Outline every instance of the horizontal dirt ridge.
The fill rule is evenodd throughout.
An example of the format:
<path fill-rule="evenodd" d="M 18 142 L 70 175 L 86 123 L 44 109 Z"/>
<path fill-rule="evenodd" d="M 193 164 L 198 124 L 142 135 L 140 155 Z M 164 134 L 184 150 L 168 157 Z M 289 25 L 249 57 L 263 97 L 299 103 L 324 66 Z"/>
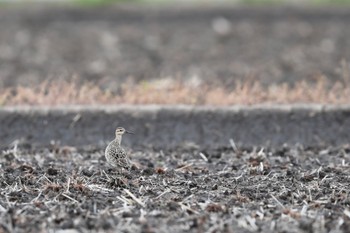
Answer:
<path fill-rule="evenodd" d="M 122 126 L 129 130 L 134 131 L 135 135 L 128 135 L 123 138 L 123 144 L 134 147 L 153 146 L 159 148 L 172 148 L 178 146 L 188 146 L 211 147 L 230 146 L 230 138 L 239 146 L 270 146 L 279 147 L 285 144 L 293 145 L 299 143 L 306 146 L 339 145 L 348 144 L 350 140 L 350 106 L 295 105 L 272 106 L 261 105 L 257 106 L 239 106 L 222 108 L 218 107 L 164 106 L 101 106 L 97 107 L 79 106 L 46 108 L 42 107 L 5 107 L 0 110 L 0 138 L 2 147 L 6 147 L 16 140 L 37 145 L 46 145 L 55 141 L 63 145 L 82 146 L 88 145 L 103 146 L 114 137 L 115 127 Z"/>

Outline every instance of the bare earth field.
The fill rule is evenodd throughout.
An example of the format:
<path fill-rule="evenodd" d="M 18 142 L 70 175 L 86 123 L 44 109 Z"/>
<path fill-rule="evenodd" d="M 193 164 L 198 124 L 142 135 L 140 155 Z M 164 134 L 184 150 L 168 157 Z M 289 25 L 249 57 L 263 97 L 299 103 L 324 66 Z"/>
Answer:
<path fill-rule="evenodd" d="M 136 7 L 131 5 L 95 8 L 60 7 L 40 6 L 23 8 L 19 5 L 0 7 L 0 233 L 25 232 L 73 233 L 82 232 L 232 232 L 350 232 L 350 146 L 350 78 L 349 65 L 350 53 L 349 8 L 307 8 L 279 7 L 273 8 L 255 7 L 251 8 L 213 7 L 194 8 L 178 6 L 170 8 Z M 133 168 L 120 174 L 105 163 L 104 148 L 118 125 L 137 132 L 134 136 L 123 139 L 134 164 Z M 143 104 L 170 104 L 166 106 L 140 106 Z M 270 104 L 304 103 L 304 105 L 274 105 Z M 71 104 L 88 105 L 88 107 L 66 106 Z"/>
<path fill-rule="evenodd" d="M 2 142 L 0 160 L 0 232 L 222 232 L 348 232 L 350 228 L 350 201 L 348 188 L 350 184 L 349 108 L 301 107 L 282 108 L 258 107 L 227 108 L 153 107 L 129 107 L 120 108 L 70 108 L 54 110 L 50 108 L 10 108 L 0 111 L 0 138 Z M 132 169 L 121 174 L 107 165 L 104 156 L 104 149 L 108 141 L 112 140 L 114 130 L 119 124 L 134 131 L 136 135 L 124 136 L 123 141 L 134 164 Z"/>
<path fill-rule="evenodd" d="M 1 165 L 0 232 L 66 232 L 62 229 L 76 229 L 68 232 L 149 232 L 349 232 L 350 228 L 349 193 L 350 151 L 349 147 L 306 148 L 300 147 L 286 147 L 279 149 L 249 148 L 224 148 L 201 151 L 197 149 L 155 150 L 146 149 L 132 152 L 131 158 L 139 167 L 120 175 L 108 167 L 103 156 L 103 148 L 73 148 L 54 145 L 44 148 L 32 148 L 28 144 L 26 147 L 3 151 L 0 159 Z"/>
<path fill-rule="evenodd" d="M 169 77 L 184 80 L 199 79 L 212 84 L 232 85 L 237 80 L 253 79 L 265 84 L 288 82 L 292 83 L 299 80 L 315 80 L 322 74 L 333 81 L 340 80 L 349 67 L 350 53 L 348 22 L 350 11 L 347 7 L 309 8 L 285 7 L 236 7 L 228 6 L 216 7 L 202 6 L 140 7 L 128 5 L 95 8 L 61 7 L 37 5 L 27 7 L 11 6 L 0 8 L 0 87 L 39 84 L 46 79 L 71 79 L 75 76 L 83 81 L 92 81 L 100 87 L 116 90 L 127 80 L 135 82 Z"/>

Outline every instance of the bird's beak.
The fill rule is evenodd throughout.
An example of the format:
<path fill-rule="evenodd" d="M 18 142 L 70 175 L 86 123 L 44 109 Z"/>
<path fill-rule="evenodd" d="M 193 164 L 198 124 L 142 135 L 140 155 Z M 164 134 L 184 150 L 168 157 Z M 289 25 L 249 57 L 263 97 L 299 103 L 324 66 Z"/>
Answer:
<path fill-rule="evenodd" d="M 130 131 L 124 131 L 129 134 L 134 134 L 134 132 Z"/>

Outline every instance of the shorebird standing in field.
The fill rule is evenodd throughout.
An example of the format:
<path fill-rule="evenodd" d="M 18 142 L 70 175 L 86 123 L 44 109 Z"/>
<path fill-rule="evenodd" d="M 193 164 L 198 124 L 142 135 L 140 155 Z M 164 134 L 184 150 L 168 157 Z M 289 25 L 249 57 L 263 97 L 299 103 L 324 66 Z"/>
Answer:
<path fill-rule="evenodd" d="M 128 131 L 121 127 L 118 127 L 115 132 L 115 138 L 114 140 L 110 142 L 105 151 L 105 156 L 108 163 L 113 166 L 121 169 L 122 170 L 124 169 L 129 170 L 131 166 L 131 164 L 127 154 L 125 150 L 121 147 L 122 135 L 125 133 L 133 134 L 132 132 Z"/>

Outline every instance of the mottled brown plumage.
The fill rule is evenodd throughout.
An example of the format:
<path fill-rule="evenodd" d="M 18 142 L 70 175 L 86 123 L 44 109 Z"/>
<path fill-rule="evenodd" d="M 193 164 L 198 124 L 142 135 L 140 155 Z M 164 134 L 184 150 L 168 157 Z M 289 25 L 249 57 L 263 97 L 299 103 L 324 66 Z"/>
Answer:
<path fill-rule="evenodd" d="M 123 169 L 129 169 L 131 166 L 128 156 L 126 152 L 121 146 L 122 135 L 125 133 L 132 133 L 127 131 L 123 128 L 119 126 L 116 130 L 115 135 L 116 133 L 116 138 L 112 141 L 110 142 L 105 151 L 105 156 L 108 163 L 113 166 L 116 167 Z"/>

